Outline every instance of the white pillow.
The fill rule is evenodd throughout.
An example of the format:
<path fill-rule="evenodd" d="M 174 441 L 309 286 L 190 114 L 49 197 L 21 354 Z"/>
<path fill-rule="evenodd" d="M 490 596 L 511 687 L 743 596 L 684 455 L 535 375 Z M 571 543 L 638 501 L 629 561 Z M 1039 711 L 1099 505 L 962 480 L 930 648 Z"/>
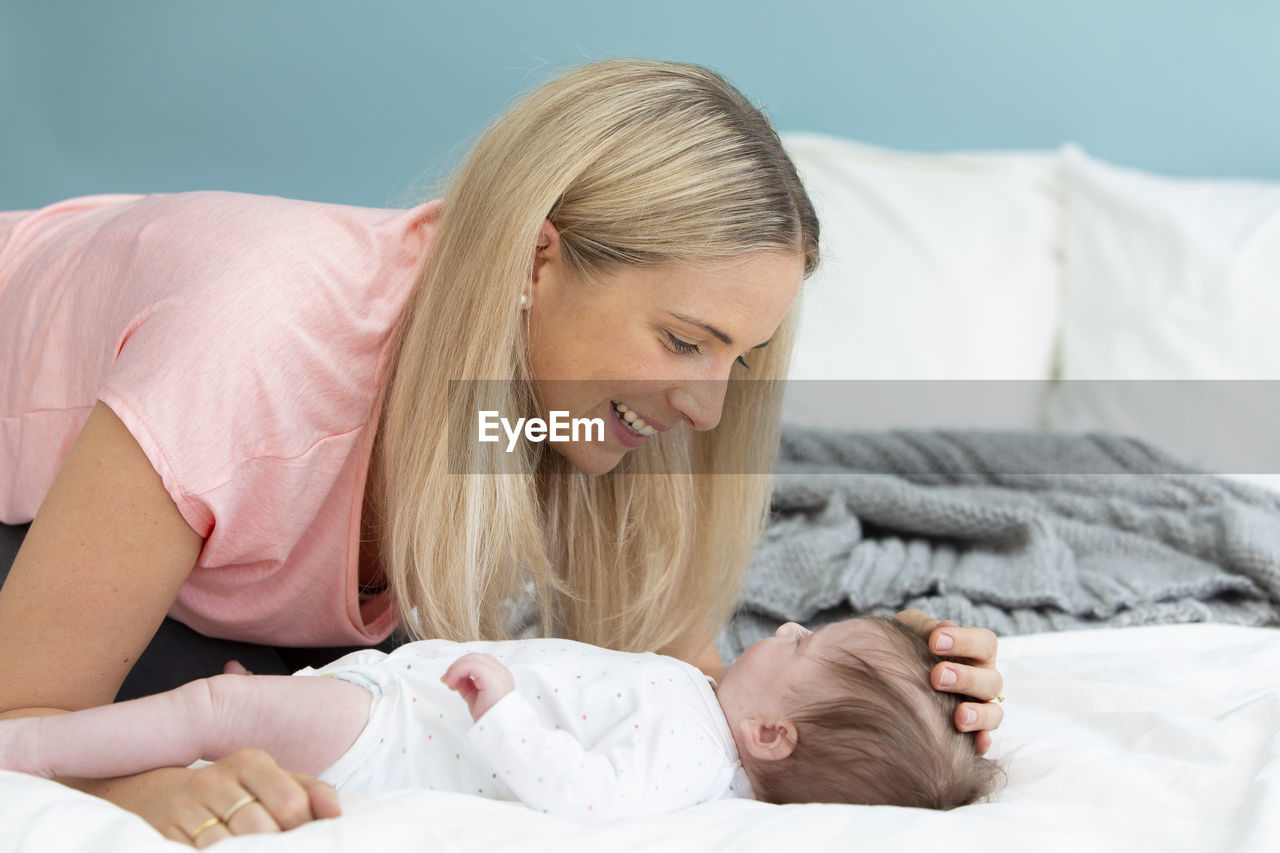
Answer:
<path fill-rule="evenodd" d="M 1066 224 L 1067 293 L 1061 351 L 1061 376 L 1074 379 L 1280 379 L 1280 183 L 1166 178 L 1103 163 L 1071 145 L 1063 153 Z"/>
<path fill-rule="evenodd" d="M 1051 153 L 923 154 L 896 152 L 816 134 L 794 133 L 782 137 L 817 208 L 822 230 L 822 267 L 802 290 L 802 325 L 790 375 L 793 380 L 1047 379 L 1051 373 L 1060 301 L 1056 159 Z M 940 382 L 925 387 L 899 383 L 877 389 L 877 397 L 903 400 L 916 414 L 887 412 L 884 405 L 838 405 L 859 386 L 792 382 L 783 420 L 813 426 L 976 425 L 1035 426 L 1039 383 L 991 384 L 985 391 L 1003 401 L 997 406 L 971 406 L 960 412 L 935 398 L 948 396 Z"/>
<path fill-rule="evenodd" d="M 1273 436 L 1280 419 L 1280 383 L 1225 381 L 1167 382 L 1103 382 L 1086 380 L 1280 380 L 1280 184 L 1257 181 L 1166 178 L 1104 163 L 1071 146 L 1063 154 L 1066 230 L 1066 301 L 1060 351 L 1060 377 L 1069 380 L 1047 393 L 1046 426 L 1058 429 L 1103 429 L 1138 435 L 1194 463 L 1223 473 L 1280 473 L 1280 444 Z"/>

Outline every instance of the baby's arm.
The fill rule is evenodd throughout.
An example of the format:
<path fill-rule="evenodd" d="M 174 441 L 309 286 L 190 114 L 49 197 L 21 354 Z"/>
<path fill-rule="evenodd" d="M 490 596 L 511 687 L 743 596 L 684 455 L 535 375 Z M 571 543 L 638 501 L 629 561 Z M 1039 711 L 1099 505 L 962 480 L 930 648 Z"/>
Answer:
<path fill-rule="evenodd" d="M 51 777 L 111 778 L 169 766 L 186 766 L 199 759 L 215 760 L 245 746 L 266 750 L 283 768 L 316 776 L 348 749 L 367 723 L 372 696 L 365 689 L 336 679 L 316 677 L 222 675 L 192 682 L 169 692 L 65 714 L 0 721 L 0 768 Z"/>
<path fill-rule="evenodd" d="M 467 733 L 470 741 L 496 774 L 530 807 L 582 822 L 594 823 L 627 816 L 664 813 L 696 804 L 712 794 L 709 789 L 728 759 L 716 745 L 716 738 L 691 717 L 659 707 L 644 708 L 627 717 L 590 750 L 565 730 L 546 728 L 524 696 L 515 691 L 511 673 L 490 655 L 470 655 L 459 658 L 442 679 L 465 698 L 477 724 Z"/>

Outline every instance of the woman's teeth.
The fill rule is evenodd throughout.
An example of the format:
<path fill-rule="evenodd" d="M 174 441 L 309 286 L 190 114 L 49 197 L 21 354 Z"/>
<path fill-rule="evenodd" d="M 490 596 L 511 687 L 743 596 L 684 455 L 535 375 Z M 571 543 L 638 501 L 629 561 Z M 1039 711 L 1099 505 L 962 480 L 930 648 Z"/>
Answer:
<path fill-rule="evenodd" d="M 633 411 L 624 404 L 617 401 L 611 401 L 613 409 L 624 425 L 635 434 L 643 436 L 651 436 L 657 433 L 656 429 L 650 426 Z"/>

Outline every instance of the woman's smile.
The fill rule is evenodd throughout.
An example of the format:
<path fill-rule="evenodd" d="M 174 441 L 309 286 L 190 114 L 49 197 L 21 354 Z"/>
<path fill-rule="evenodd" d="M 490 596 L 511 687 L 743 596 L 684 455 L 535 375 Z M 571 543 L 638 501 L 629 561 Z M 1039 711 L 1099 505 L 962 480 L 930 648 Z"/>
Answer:
<path fill-rule="evenodd" d="M 642 416 L 636 411 L 620 401 L 614 400 L 611 404 L 614 412 L 618 418 L 629 431 L 641 436 L 650 436 L 665 431 L 670 428 Z"/>

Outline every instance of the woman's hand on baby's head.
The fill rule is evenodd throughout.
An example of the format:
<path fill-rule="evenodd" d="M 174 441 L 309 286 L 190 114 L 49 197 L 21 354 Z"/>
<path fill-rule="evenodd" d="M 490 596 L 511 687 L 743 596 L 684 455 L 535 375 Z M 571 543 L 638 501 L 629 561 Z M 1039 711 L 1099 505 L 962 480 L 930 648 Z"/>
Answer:
<path fill-rule="evenodd" d="M 994 633 L 984 628 L 957 626 L 955 622 L 938 620 L 918 610 L 906 610 L 897 614 L 895 619 L 906 624 L 927 640 L 931 651 L 947 660 L 936 665 L 931 675 L 932 686 L 937 690 L 972 697 L 977 702 L 962 702 L 957 708 L 955 722 L 957 730 L 974 733 L 976 750 L 979 755 L 985 754 L 991 746 L 990 731 L 998 728 L 1003 720 L 1003 709 L 994 701 L 1003 691 L 1003 679 L 996 667 L 998 641 Z"/>
<path fill-rule="evenodd" d="M 480 653 L 469 653 L 456 660 L 446 671 L 441 680 L 446 686 L 460 694 L 466 703 L 473 720 L 477 721 L 499 700 L 513 690 L 515 685 L 511 672 L 492 655 Z"/>

